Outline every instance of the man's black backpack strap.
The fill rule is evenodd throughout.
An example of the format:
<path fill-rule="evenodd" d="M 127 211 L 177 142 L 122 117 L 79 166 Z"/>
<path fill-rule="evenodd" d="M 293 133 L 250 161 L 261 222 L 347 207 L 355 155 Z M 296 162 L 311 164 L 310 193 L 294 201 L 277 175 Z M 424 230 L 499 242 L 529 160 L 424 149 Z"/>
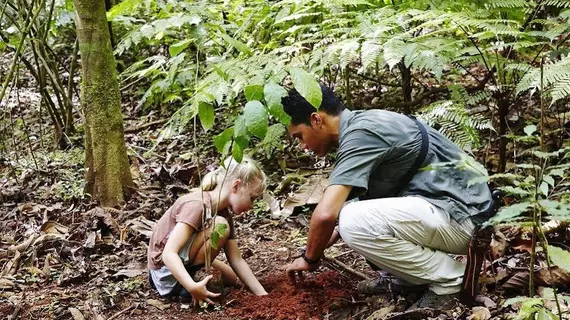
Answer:
<path fill-rule="evenodd" d="M 424 125 L 412 115 L 406 115 L 415 122 L 419 129 L 421 133 L 422 142 L 420 152 L 418 156 L 410 169 L 404 177 L 402 178 L 400 187 L 398 191 L 399 192 L 406 188 L 409 183 L 413 178 L 420 168 L 426 157 L 429 147 L 429 137 L 426 129 Z"/>

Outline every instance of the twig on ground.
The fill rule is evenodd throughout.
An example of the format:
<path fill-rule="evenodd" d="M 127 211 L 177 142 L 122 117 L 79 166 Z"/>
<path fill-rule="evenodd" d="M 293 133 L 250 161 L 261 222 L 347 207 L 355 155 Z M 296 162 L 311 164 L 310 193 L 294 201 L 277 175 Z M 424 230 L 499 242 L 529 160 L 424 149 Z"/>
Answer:
<path fill-rule="evenodd" d="M 384 319 L 386 320 L 407 319 L 405 320 L 412 319 L 425 319 L 429 317 L 436 317 L 442 313 L 443 313 L 441 310 L 429 308 L 417 308 L 419 309 L 410 310 L 403 312 L 395 314 Z"/>
<path fill-rule="evenodd" d="M 123 131 L 126 133 L 129 133 L 136 132 L 143 129 L 148 128 L 148 127 L 164 123 L 170 119 L 161 119 L 159 120 L 154 121 L 144 124 L 135 127 L 127 128 Z"/>
<path fill-rule="evenodd" d="M 352 268 L 335 258 L 324 257 L 323 260 L 329 263 L 337 266 L 354 275 L 365 280 L 370 280 L 370 278 L 364 274 Z"/>
<path fill-rule="evenodd" d="M 138 307 L 138 303 L 135 303 L 130 306 L 114 314 L 109 318 L 106 320 L 112 320 L 119 317 L 121 315 L 126 312 L 136 308 Z"/>

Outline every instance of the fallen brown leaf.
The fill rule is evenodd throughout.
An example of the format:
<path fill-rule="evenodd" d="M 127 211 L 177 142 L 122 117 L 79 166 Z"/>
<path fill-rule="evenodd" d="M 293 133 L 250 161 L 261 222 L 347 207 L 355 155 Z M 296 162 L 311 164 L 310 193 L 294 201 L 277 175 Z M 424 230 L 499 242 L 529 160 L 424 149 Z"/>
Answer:
<path fill-rule="evenodd" d="M 485 307 L 479 306 L 473 307 L 472 312 L 472 313 L 468 318 L 467 316 L 467 320 L 487 320 L 491 318 L 491 314 L 489 310 Z"/>
<path fill-rule="evenodd" d="M 157 308 L 160 310 L 165 310 L 169 308 L 170 308 L 171 305 L 170 304 L 166 304 L 158 300 L 154 299 L 148 299 L 146 303 Z"/>

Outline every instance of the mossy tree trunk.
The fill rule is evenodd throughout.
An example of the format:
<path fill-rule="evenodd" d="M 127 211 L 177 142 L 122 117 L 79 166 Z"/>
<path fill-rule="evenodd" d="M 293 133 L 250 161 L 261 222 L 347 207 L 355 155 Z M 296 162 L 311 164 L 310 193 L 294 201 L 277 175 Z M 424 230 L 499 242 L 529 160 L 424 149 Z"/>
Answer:
<path fill-rule="evenodd" d="M 76 26 L 82 65 L 81 106 L 84 112 L 85 144 L 86 190 L 93 198 L 105 206 L 115 206 L 123 202 L 133 184 L 129 168 L 124 136 L 124 130 L 121 109 L 121 101 L 116 66 L 111 46 L 108 26 L 106 17 L 105 0 L 74 0 L 76 12 Z"/>

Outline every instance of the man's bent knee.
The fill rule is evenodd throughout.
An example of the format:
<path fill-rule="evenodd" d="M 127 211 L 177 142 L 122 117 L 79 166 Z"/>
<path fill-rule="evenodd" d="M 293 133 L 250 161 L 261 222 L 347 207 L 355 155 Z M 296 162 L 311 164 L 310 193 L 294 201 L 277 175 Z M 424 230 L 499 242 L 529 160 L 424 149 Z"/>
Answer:
<path fill-rule="evenodd" d="M 339 233 L 344 242 L 348 245 L 351 246 L 353 242 L 355 233 L 356 233 L 360 226 L 362 211 L 358 209 L 357 203 L 352 202 L 345 205 L 341 210 L 339 217 Z"/>

